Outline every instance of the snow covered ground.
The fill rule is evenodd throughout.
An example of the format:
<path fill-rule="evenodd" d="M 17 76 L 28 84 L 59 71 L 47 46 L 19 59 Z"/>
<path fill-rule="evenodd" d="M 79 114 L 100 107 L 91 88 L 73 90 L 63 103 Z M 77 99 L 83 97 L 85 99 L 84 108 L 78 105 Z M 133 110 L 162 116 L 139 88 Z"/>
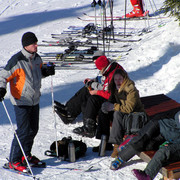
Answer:
<path fill-rule="evenodd" d="M 146 165 L 136 156 L 118 171 L 111 171 L 109 167 L 112 160 L 110 156 L 111 152 L 107 152 L 105 157 L 98 157 L 98 154 L 92 152 L 92 147 L 99 144 L 99 140 L 87 138 L 83 138 L 72 133 L 74 128 L 82 125 L 81 116 L 78 117 L 75 123 L 68 125 L 64 125 L 58 117 L 53 115 L 52 106 L 52 99 L 51 82 L 53 85 L 54 99 L 63 103 L 65 103 L 77 90 L 83 86 L 83 80 L 87 77 L 94 77 L 98 70 L 57 70 L 55 76 L 43 79 L 42 84 L 42 95 L 40 104 L 41 108 L 40 113 L 40 128 L 33 147 L 32 153 L 47 163 L 47 169 L 33 169 L 33 174 L 43 180 L 76 179 L 101 179 L 105 180 L 112 179 L 131 180 L 136 179 L 130 171 L 134 168 L 144 169 Z M 130 78 L 134 80 L 141 96 L 145 96 L 163 93 L 180 103 L 180 98 L 179 94 L 180 88 L 179 80 L 180 74 L 180 59 L 180 30 L 179 23 L 173 18 L 165 18 L 160 19 L 147 21 L 127 21 L 127 32 L 132 31 L 136 34 L 140 30 L 148 27 L 151 32 L 142 34 L 141 36 L 132 36 L 132 38 L 141 38 L 141 41 L 134 43 L 115 43 L 117 49 L 121 50 L 122 45 L 129 44 L 132 49 L 127 56 L 123 54 L 119 62 L 129 74 Z M 66 29 L 71 25 L 84 26 L 90 23 L 78 20 L 77 16 L 84 18 L 83 12 L 94 15 L 94 10 L 90 6 L 91 1 L 63 0 L 30 0 L 5 0 L 0 0 L 0 66 L 4 66 L 10 57 L 21 49 L 21 38 L 23 33 L 27 31 L 32 31 L 37 35 L 40 44 L 44 40 L 51 40 L 51 33 L 59 33 Z M 44 155 L 45 150 L 49 149 L 50 144 L 55 140 L 55 136 L 54 121 L 57 120 L 57 138 L 60 139 L 65 136 L 72 136 L 74 139 L 81 140 L 87 144 L 88 148 L 86 156 L 73 163 L 65 161 L 60 162 L 55 158 L 50 158 Z M 18 175 L 5 170 L 2 167 L 9 155 L 10 147 L 13 136 L 13 132 L 6 114 L 1 103 L 0 106 L 0 172 L 2 180 L 10 180 L 33 179 L 31 178 Z M 114 1 L 114 15 L 124 15 L 124 0 Z M 15 127 L 14 112 L 9 99 L 10 94 L 8 90 L 4 101 Z M 61 48 L 39 47 L 39 52 L 61 51 Z M 83 169 L 92 165 L 95 166 L 91 172 L 86 172 L 79 170 L 71 170 L 67 168 Z M 123 31 L 124 22 L 120 21 L 113 24 L 119 31 Z M 160 0 L 155 4 L 158 10 L 162 5 L 164 0 Z M 153 9 L 147 1 L 146 8 L 153 14 Z M 162 175 L 158 174 L 154 180 L 162 179 Z M 129 1 L 127 7 L 127 12 L 132 9 Z M 122 54 L 113 54 L 115 59 Z M 112 57 L 111 53 L 106 56 Z M 159 15 L 164 16 L 164 14 Z"/>

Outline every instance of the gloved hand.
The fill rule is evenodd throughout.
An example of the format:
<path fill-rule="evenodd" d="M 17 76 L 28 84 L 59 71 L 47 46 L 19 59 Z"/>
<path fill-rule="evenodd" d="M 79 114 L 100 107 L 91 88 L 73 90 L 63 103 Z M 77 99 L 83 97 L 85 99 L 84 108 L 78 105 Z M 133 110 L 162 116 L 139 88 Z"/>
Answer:
<path fill-rule="evenodd" d="M 42 69 L 42 75 L 46 77 L 50 75 L 54 75 L 55 73 L 55 67 L 54 63 L 50 62 L 46 63 L 48 64 L 43 64 Z"/>
<path fill-rule="evenodd" d="M 88 83 L 89 81 L 93 81 L 89 78 L 87 78 L 84 80 L 84 84 Z"/>
<path fill-rule="evenodd" d="M 92 90 L 91 85 L 93 82 L 94 81 L 90 80 L 85 83 L 85 87 L 87 87 L 89 91 Z"/>
<path fill-rule="evenodd" d="M 109 111 L 113 111 L 114 109 L 114 104 L 113 104 L 109 102 L 104 102 L 101 107 L 102 112 L 107 114 Z"/>
<path fill-rule="evenodd" d="M 3 100 L 6 93 L 6 89 L 4 88 L 0 88 L 0 102 Z"/>

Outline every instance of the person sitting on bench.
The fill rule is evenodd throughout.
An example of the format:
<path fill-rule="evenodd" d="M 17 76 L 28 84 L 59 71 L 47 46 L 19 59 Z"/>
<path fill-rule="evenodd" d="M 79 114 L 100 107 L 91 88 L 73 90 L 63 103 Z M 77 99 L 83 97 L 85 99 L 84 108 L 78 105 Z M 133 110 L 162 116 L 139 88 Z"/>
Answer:
<path fill-rule="evenodd" d="M 123 142 L 123 138 L 124 136 L 127 132 L 129 128 L 132 124 L 136 124 L 136 128 L 137 126 L 138 128 L 138 122 L 143 122 L 141 124 L 142 126 L 135 132 L 128 132 L 128 134 L 134 134 L 146 123 L 148 119 L 142 103 L 140 99 L 139 92 L 135 85 L 134 81 L 131 80 L 128 75 L 125 71 L 121 69 L 117 69 L 114 73 L 114 74 L 108 88 L 111 95 L 107 102 L 104 102 L 102 105 L 98 115 L 98 125 L 97 129 L 96 136 L 97 139 L 101 139 L 101 135 L 106 135 L 108 144 L 107 142 L 106 147 L 108 148 L 105 150 L 108 150 L 110 145 L 114 143 L 113 153 L 112 151 L 111 157 L 115 158 L 116 156 L 117 158 L 118 153 L 117 149 L 122 142 Z M 142 117 L 140 121 L 139 118 L 137 123 L 135 123 L 135 117 L 130 123 L 129 118 L 127 118 L 131 116 Z M 98 152 L 99 148 L 99 146 L 97 147 L 93 147 L 93 152 Z M 110 132 L 110 129 L 110 121 L 112 121 L 112 128 Z"/>
<path fill-rule="evenodd" d="M 110 169 L 115 170 L 119 169 L 123 163 L 128 161 L 130 159 L 135 155 L 143 151 L 157 150 L 155 154 L 151 160 L 143 171 L 137 169 L 133 169 L 132 172 L 138 180 L 149 180 L 154 179 L 157 174 L 162 167 L 174 162 L 180 161 L 180 113 L 179 109 L 175 109 L 175 110 L 168 112 L 162 119 L 162 115 L 160 114 L 156 116 L 151 120 L 139 131 L 138 136 L 134 137 L 129 143 L 119 150 L 118 156 L 115 160 L 111 162 Z"/>

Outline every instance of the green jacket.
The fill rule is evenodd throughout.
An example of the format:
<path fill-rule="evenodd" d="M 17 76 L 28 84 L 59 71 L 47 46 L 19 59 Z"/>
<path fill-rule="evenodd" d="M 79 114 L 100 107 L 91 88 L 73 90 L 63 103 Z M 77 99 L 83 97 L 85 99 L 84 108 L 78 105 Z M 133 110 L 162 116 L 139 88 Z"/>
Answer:
<path fill-rule="evenodd" d="M 125 79 L 123 83 L 117 92 L 117 89 L 115 93 L 115 94 L 110 97 L 109 101 L 113 102 L 114 104 L 114 110 L 116 111 L 120 111 L 124 113 L 139 112 L 145 112 L 143 104 L 142 104 L 139 96 L 139 92 L 136 88 L 134 82 L 128 78 L 126 79 Z"/>

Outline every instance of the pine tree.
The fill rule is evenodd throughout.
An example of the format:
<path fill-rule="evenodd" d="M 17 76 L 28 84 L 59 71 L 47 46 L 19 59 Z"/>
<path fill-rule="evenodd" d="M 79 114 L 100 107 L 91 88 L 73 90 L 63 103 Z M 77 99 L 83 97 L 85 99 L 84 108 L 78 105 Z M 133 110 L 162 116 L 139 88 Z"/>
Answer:
<path fill-rule="evenodd" d="M 163 9 L 166 15 L 169 11 L 170 12 L 169 16 L 175 16 L 180 22 L 180 12 L 179 14 L 180 6 L 180 0 L 165 0 L 163 4 L 163 7 L 160 9 Z"/>

